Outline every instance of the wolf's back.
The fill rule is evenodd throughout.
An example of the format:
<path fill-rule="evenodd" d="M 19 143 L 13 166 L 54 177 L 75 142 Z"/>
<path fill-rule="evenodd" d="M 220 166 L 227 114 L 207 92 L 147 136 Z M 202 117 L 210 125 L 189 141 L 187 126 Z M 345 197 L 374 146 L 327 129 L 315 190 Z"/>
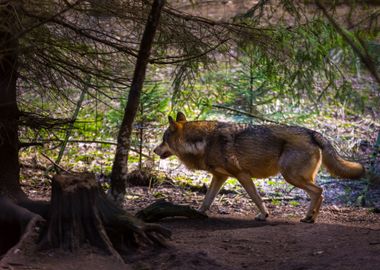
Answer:
<path fill-rule="evenodd" d="M 360 163 L 348 161 L 342 158 L 337 152 L 330 142 L 319 133 L 313 131 L 312 136 L 315 142 L 319 145 L 322 150 L 322 160 L 323 164 L 327 169 L 333 176 L 337 176 L 343 178 L 353 179 L 357 179 L 363 177 L 365 173 L 365 169 Z"/>

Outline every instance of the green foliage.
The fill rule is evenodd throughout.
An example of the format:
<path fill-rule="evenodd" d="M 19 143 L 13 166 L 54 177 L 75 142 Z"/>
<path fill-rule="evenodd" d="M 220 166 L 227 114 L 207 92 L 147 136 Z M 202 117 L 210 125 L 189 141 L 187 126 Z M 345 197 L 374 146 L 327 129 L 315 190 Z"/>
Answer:
<path fill-rule="evenodd" d="M 293 200 L 289 202 L 290 205 L 294 207 L 296 207 L 300 205 L 301 204 L 297 201 Z"/>
<path fill-rule="evenodd" d="M 281 200 L 276 199 L 272 199 L 271 201 L 272 205 L 277 206 L 281 205 Z"/>
<path fill-rule="evenodd" d="M 166 117 L 169 111 L 168 108 L 169 108 L 170 96 L 166 87 L 168 87 L 163 83 L 155 83 L 153 84 L 148 84 L 144 89 L 140 101 L 140 113 L 139 118 L 146 122 L 156 122 L 164 117 L 166 123 Z"/>
<path fill-rule="evenodd" d="M 210 71 L 205 70 L 198 75 L 198 81 L 190 83 L 184 82 L 181 91 L 176 96 L 174 107 L 178 107 L 188 113 L 196 113 L 196 117 L 205 118 L 213 109 L 214 104 L 236 109 L 252 114 L 260 116 L 264 115 L 276 121 L 297 123 L 303 121 L 327 105 L 343 107 L 350 113 L 362 112 L 369 107 L 368 102 L 379 105 L 378 98 L 374 97 L 370 89 L 357 89 L 356 81 L 352 79 L 357 73 L 358 58 L 331 25 L 321 20 L 311 20 L 309 22 L 291 27 L 279 26 L 269 31 L 272 43 L 269 49 L 261 45 L 256 46 L 250 41 L 239 44 L 238 52 L 233 61 L 218 64 Z M 234 120 L 246 121 L 250 118 L 240 116 Z M 229 112 L 223 111 L 223 115 Z"/>
<path fill-rule="evenodd" d="M 136 119 L 136 122 L 144 121 L 145 122 L 156 122 L 160 120 L 164 117 L 166 122 L 166 116 L 169 111 L 169 107 L 170 95 L 168 95 L 168 92 L 164 83 L 159 83 L 149 84 L 149 83 L 144 87 L 140 101 L 140 108 L 139 113 Z M 124 98 L 119 98 L 118 108 L 113 108 L 108 111 L 105 116 L 105 122 L 104 124 L 112 129 L 117 129 L 120 125 L 123 117 L 124 109 L 126 105 L 127 100 Z"/>

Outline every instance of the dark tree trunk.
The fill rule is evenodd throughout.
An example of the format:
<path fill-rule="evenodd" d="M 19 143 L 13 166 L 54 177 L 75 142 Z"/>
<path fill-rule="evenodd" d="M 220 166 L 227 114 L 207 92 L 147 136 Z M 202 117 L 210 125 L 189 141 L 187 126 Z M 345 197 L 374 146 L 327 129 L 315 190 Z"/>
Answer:
<path fill-rule="evenodd" d="M 127 104 L 124 112 L 124 116 L 122 122 L 119 132 L 117 142 L 117 147 L 111 175 L 111 190 L 110 194 L 112 199 L 118 203 L 122 203 L 125 194 L 126 182 L 128 171 L 127 167 L 128 163 L 128 157 L 130 146 L 130 140 L 132 132 L 132 127 L 138 108 L 142 89 L 150 54 L 151 49 L 155 34 L 159 21 L 161 10 L 166 0 L 154 0 L 145 28 L 141 42 L 131 87 L 129 92 Z"/>
<path fill-rule="evenodd" d="M 16 95 L 17 66 L 18 50 L 18 42 L 14 37 L 16 33 L 17 29 L 16 10 L 12 3 L 14 1 L 8 1 L 0 7 L 0 95 L 0 194 L 6 195 L 14 199 L 26 198 L 22 191 L 19 182 L 19 173 L 20 169 L 18 155 L 19 150 L 18 127 L 19 110 L 17 106 Z"/>

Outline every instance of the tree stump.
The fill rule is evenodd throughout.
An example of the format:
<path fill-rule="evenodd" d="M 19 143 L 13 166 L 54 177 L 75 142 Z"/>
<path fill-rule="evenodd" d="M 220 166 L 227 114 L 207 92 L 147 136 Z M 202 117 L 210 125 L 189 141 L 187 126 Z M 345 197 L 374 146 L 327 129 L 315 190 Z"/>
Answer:
<path fill-rule="evenodd" d="M 170 231 L 158 225 L 145 223 L 124 211 L 108 199 L 97 183 L 93 174 L 76 174 L 64 175 L 55 175 L 52 182 L 52 193 L 47 225 L 45 229 L 42 233 L 42 240 L 41 244 L 45 247 L 54 248 L 60 248 L 66 250 L 73 251 L 84 245 L 89 245 L 105 251 L 109 254 L 114 256 L 119 257 L 118 253 L 124 251 L 128 246 L 135 245 L 139 241 L 151 244 L 155 244 L 164 245 L 164 239 L 170 237 Z"/>
<path fill-rule="evenodd" d="M 53 248 L 61 248 L 65 250 L 73 251 L 85 244 L 97 247 L 102 250 L 105 250 L 112 254 L 114 253 L 111 243 L 104 230 L 100 216 L 100 213 L 96 206 L 98 198 L 98 186 L 91 175 L 84 175 L 80 176 L 70 175 L 57 175 L 53 178 L 52 185 L 52 191 L 50 208 L 48 222 L 47 226 L 43 233 L 43 239 L 42 244 Z"/>
<path fill-rule="evenodd" d="M 123 266 L 124 262 L 121 256 L 127 255 L 130 248 L 143 245 L 149 246 L 153 245 L 166 246 L 166 240 L 171 235 L 170 231 L 158 225 L 144 222 L 156 221 L 165 217 L 183 216 L 193 218 L 208 217 L 187 206 L 173 204 L 162 200 L 155 203 L 138 213 L 136 217 L 119 208 L 113 201 L 109 200 L 97 182 L 93 174 L 86 173 L 84 174 L 63 174 L 54 176 L 52 182 L 52 193 L 50 202 L 29 200 L 20 202 L 13 201 L 6 197 L 0 197 L 0 227 L 1 231 L 0 252 L 0 259 L 3 254 L 0 266 L 8 267 L 14 263 L 28 263 L 32 258 L 43 257 L 46 252 L 40 253 L 41 249 L 53 249 L 70 251 L 80 255 L 82 249 L 101 256 L 104 254 L 111 255 L 109 260 Z"/>

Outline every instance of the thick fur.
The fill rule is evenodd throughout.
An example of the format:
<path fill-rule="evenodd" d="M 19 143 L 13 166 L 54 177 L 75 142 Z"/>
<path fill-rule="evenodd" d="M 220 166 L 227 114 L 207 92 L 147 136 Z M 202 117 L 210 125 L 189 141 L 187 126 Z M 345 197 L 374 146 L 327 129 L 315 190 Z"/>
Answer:
<path fill-rule="evenodd" d="M 169 127 L 165 132 L 162 143 L 154 149 L 155 153 L 164 158 L 175 155 L 190 169 L 203 170 L 210 172 L 213 176 L 212 182 L 200 211 L 206 211 L 212 202 L 222 185 L 228 177 L 236 177 L 249 194 L 260 210 L 259 219 L 265 219 L 268 213 L 255 187 L 251 178 L 264 178 L 281 173 L 287 182 L 305 190 L 311 198 L 310 208 L 303 222 L 314 222 L 322 202 L 322 189 L 315 184 L 315 178 L 322 162 L 332 175 L 344 178 L 360 178 L 364 173 L 364 169 L 361 164 L 344 160 L 336 151 L 328 140 L 319 133 L 302 127 L 279 125 L 251 125 L 228 123 L 213 121 L 187 121 L 183 113 L 178 113 L 176 121 L 169 117 Z"/>
<path fill-rule="evenodd" d="M 331 175 L 343 178 L 351 179 L 355 179 L 360 178 L 364 175 L 364 169 L 362 165 L 358 163 L 345 160 L 341 157 L 339 155 L 330 142 L 319 133 L 317 132 L 313 132 L 313 138 L 322 150 L 322 161 L 323 165 L 327 168 Z"/>

